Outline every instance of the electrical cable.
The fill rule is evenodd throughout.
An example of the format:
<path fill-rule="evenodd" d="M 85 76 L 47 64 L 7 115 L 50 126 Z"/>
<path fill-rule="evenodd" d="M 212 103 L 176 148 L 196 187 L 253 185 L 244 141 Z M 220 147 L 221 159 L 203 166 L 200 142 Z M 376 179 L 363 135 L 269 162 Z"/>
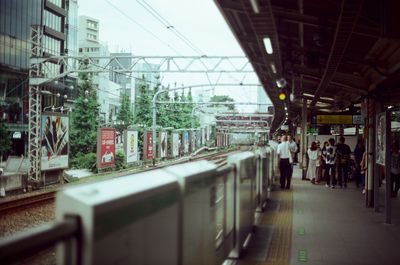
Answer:
<path fill-rule="evenodd" d="M 149 4 L 146 1 L 142 0 L 137 0 L 138 3 L 146 10 L 157 20 L 162 24 L 176 36 L 180 39 L 190 48 L 197 53 L 202 56 L 205 56 L 206 54 L 185 36 L 179 31 L 156 10 Z"/>
<path fill-rule="evenodd" d="M 166 42 L 164 41 L 152 32 L 146 28 L 141 24 L 135 20 L 130 16 L 122 10 L 108 0 L 103 0 L 106 2 L 121 14 L 138 26 L 143 30 L 154 37 L 155 38 L 160 42 L 162 43 L 179 55 L 181 56 L 180 52 L 178 51 Z"/>

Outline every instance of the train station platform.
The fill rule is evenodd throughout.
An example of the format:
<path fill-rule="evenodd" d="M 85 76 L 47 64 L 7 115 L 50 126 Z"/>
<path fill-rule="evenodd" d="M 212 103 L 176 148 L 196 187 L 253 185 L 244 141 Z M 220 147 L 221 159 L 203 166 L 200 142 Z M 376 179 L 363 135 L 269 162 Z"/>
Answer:
<path fill-rule="evenodd" d="M 325 183 L 313 185 L 308 181 L 301 181 L 301 170 L 295 167 L 293 178 L 292 190 L 277 190 L 272 193 L 270 205 L 261 215 L 258 227 L 268 227 L 272 232 L 272 236 L 266 249 L 266 258 L 263 262 L 257 254 L 246 256 L 237 263 L 246 265 L 255 264 L 287 264 L 294 265 L 301 264 L 328 265 L 389 264 L 400 264 L 400 254 L 398 242 L 400 242 L 400 198 L 392 198 L 392 224 L 384 224 L 383 208 L 380 212 L 375 212 L 373 208 L 366 208 L 363 196 L 360 189 L 356 189 L 354 183 L 350 183 L 348 189 L 332 189 L 325 187 Z M 255 247 L 247 252 L 254 253 L 260 244 L 254 242 Z M 384 191 L 382 191 L 382 201 Z"/>

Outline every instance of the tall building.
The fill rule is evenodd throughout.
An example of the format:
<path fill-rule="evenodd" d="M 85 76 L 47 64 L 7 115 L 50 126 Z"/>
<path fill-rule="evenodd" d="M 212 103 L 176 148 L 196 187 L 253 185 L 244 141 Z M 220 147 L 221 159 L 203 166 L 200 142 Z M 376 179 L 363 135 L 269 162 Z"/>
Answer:
<path fill-rule="evenodd" d="M 95 73 L 93 76 L 93 83 L 97 91 L 97 99 L 100 106 L 100 117 L 103 123 L 111 123 L 115 121 L 120 107 L 120 94 L 121 86 L 119 83 L 111 81 L 109 73 Z M 79 55 L 106 57 L 110 56 L 107 46 L 101 43 L 99 37 L 99 20 L 86 16 L 79 16 L 79 29 L 78 33 L 79 45 Z M 106 58 L 100 58 L 93 61 L 100 65 L 105 65 Z"/>
<path fill-rule="evenodd" d="M 262 103 L 266 104 L 268 103 L 272 104 L 269 98 L 268 98 L 264 89 L 262 86 L 258 86 L 257 89 L 257 101 L 258 103 Z M 267 106 L 265 105 L 260 105 L 257 107 L 257 111 L 260 112 L 267 112 Z"/>
<path fill-rule="evenodd" d="M 0 0 L 0 116 L 6 120 L 13 144 L 12 153 L 16 155 L 26 154 L 27 143 L 29 96 L 28 77 L 30 64 L 29 60 L 31 53 L 31 30 L 34 26 L 42 35 L 40 48 L 44 56 L 54 56 L 67 55 L 69 50 L 73 51 L 77 49 L 77 44 L 74 40 L 76 33 L 76 26 L 77 0 Z M 69 89 L 70 85 L 75 80 L 65 77 L 55 82 L 44 86 L 41 88 L 49 93 L 42 96 L 42 109 L 51 106 L 63 106 L 66 100 L 71 98 L 73 92 Z M 48 62 L 42 73 L 46 76 L 56 76 L 64 71 L 64 67 L 54 62 Z"/>

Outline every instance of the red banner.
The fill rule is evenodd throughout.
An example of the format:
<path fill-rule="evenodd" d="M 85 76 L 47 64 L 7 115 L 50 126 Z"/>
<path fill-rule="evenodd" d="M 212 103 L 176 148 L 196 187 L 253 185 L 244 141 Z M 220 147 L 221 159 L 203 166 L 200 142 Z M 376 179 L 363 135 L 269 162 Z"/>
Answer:
<path fill-rule="evenodd" d="M 98 160 L 97 162 L 98 168 L 113 167 L 115 164 L 115 129 L 111 128 L 100 128 L 98 131 L 98 137 L 97 154 Z"/>
<path fill-rule="evenodd" d="M 148 160 L 152 159 L 153 155 L 153 137 L 152 132 L 146 132 L 146 159 Z"/>

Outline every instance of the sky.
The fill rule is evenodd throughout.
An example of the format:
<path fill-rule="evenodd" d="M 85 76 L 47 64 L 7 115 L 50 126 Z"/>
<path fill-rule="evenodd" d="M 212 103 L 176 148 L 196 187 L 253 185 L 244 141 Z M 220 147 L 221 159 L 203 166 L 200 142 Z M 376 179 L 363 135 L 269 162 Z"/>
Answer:
<path fill-rule="evenodd" d="M 135 55 L 148 56 L 197 56 L 202 55 L 213 56 L 244 56 L 243 52 L 219 10 L 213 0 L 78 0 L 79 8 L 79 15 L 85 15 L 99 20 L 99 40 L 108 45 L 110 52 L 131 52 Z M 227 83 L 237 83 L 241 82 L 250 84 L 259 83 L 258 79 L 255 74 L 209 74 L 208 78 L 205 74 L 173 74 L 163 73 L 161 78 L 163 85 L 174 84 L 189 86 L 212 82 Z M 215 86 L 215 94 L 227 94 L 239 102 L 257 102 L 256 87 L 225 87 Z M 192 91 L 195 95 L 204 91 L 203 93 L 210 93 L 211 88 L 201 88 Z M 251 111 L 255 107 L 241 106 L 240 111 Z M 182 38 L 190 42 L 188 46 Z M 153 17 L 155 11 L 157 18 Z M 176 34 L 181 35 L 179 39 Z"/>

